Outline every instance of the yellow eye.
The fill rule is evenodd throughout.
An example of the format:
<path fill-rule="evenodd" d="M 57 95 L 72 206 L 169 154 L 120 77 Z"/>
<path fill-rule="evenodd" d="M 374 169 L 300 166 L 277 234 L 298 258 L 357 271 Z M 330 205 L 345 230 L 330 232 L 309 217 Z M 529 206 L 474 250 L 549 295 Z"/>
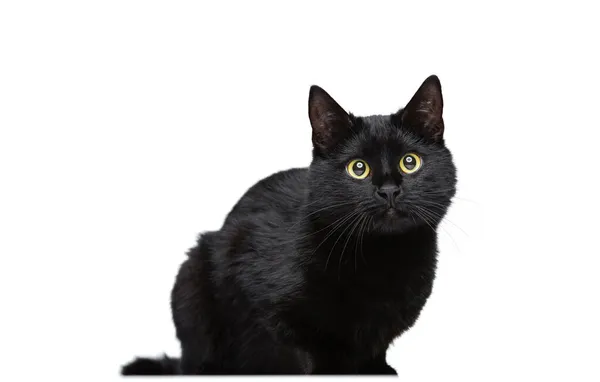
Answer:
<path fill-rule="evenodd" d="M 399 166 L 402 171 L 407 174 L 411 174 L 417 171 L 421 166 L 422 162 L 420 157 L 416 154 L 412 153 L 408 153 L 403 156 L 399 162 Z"/>
<path fill-rule="evenodd" d="M 364 179 L 368 176 L 370 172 L 370 168 L 368 164 L 364 160 L 358 159 L 354 159 L 348 163 L 346 168 L 349 175 L 356 179 Z"/>

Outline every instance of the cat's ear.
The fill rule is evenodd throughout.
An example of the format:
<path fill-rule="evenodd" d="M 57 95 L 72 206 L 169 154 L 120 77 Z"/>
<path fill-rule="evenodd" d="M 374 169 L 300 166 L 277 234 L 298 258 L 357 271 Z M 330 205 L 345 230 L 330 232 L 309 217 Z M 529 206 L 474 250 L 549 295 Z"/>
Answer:
<path fill-rule="evenodd" d="M 309 98 L 309 116 L 312 129 L 312 139 L 314 148 L 321 153 L 325 153 L 330 150 L 338 143 L 352 132 L 352 123 L 349 114 L 323 89 L 315 85 L 310 87 Z"/>
<path fill-rule="evenodd" d="M 437 76 L 432 75 L 424 81 L 415 94 L 403 110 L 398 113 L 399 118 L 402 126 L 405 126 L 414 130 L 426 138 L 436 141 L 441 141 L 443 138 L 444 128 L 444 124 L 442 116 L 443 108 L 443 102 L 441 84 Z"/>

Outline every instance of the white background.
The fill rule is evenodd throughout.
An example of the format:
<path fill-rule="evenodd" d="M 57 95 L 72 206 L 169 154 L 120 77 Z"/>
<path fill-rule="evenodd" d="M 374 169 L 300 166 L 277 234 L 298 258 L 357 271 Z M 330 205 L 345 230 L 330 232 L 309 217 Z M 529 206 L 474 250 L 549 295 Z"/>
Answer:
<path fill-rule="evenodd" d="M 436 73 L 441 79 L 445 101 L 446 138 L 459 170 L 459 194 L 440 233 L 441 252 L 439 271 L 433 295 L 415 327 L 396 341 L 387 358 L 405 381 L 597 380 L 600 336 L 598 222 L 599 76 L 597 11 L 572 1 L 561 7 L 544 2 L 514 5 L 456 4 L 343 3 L 299 2 L 202 2 L 110 1 L 94 2 L 7 1 L 0 4 L 0 290 L 2 306 L 0 340 L 3 379 L 61 378 L 110 380 L 117 377 L 119 366 L 136 355 L 180 354 L 169 312 L 169 295 L 178 267 L 199 231 L 217 229 L 234 203 L 252 183 L 278 170 L 309 164 L 311 146 L 307 107 L 309 85 L 320 84 L 346 109 L 359 115 L 391 113 L 403 106 L 427 75 Z"/>

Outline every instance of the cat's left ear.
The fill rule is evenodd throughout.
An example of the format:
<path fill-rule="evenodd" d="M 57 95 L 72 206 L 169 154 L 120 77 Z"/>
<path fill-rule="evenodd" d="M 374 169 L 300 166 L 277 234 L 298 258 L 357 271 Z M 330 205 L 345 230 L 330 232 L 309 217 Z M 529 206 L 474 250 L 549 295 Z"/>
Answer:
<path fill-rule="evenodd" d="M 433 75 L 425 80 L 412 98 L 403 110 L 399 111 L 396 115 L 400 121 L 401 125 L 412 129 L 424 137 L 437 142 L 443 140 L 444 124 L 442 116 L 443 108 L 443 102 L 441 84 L 437 76 Z"/>
<path fill-rule="evenodd" d="M 310 87 L 309 100 L 309 116 L 312 129 L 312 139 L 315 150 L 320 154 L 324 154 L 331 150 L 352 132 L 352 123 L 349 114 L 323 89 L 315 85 Z"/>

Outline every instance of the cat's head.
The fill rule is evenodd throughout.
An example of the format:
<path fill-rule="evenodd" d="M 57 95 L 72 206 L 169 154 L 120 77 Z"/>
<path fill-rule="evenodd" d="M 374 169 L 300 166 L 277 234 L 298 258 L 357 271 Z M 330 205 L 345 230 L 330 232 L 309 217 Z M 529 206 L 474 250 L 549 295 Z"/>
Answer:
<path fill-rule="evenodd" d="M 316 86 L 311 86 L 309 98 L 309 116 L 312 127 L 313 159 L 309 169 L 309 201 L 306 207 L 313 217 L 328 223 L 341 222 L 345 225 L 368 226 L 369 230 L 382 233 L 397 233 L 407 231 L 416 226 L 437 226 L 446 212 L 455 193 L 456 171 L 451 155 L 444 142 L 443 102 L 440 81 L 435 75 L 426 79 L 406 106 L 394 114 L 357 117 L 346 112 L 327 92 Z"/>

